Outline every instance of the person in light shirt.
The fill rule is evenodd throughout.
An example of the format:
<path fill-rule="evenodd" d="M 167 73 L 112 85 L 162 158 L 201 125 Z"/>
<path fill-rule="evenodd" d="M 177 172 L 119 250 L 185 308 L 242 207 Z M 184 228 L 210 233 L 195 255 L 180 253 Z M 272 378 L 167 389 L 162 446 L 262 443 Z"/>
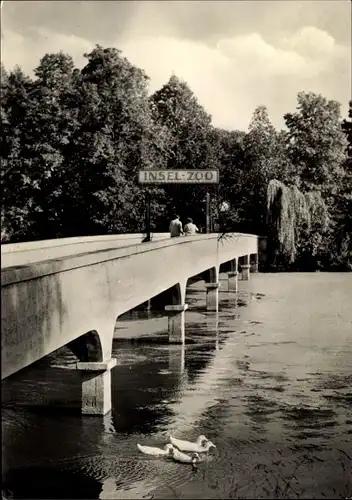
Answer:
<path fill-rule="evenodd" d="M 195 224 L 194 224 L 192 219 L 191 218 L 187 218 L 186 223 L 184 228 L 184 232 L 185 236 L 195 235 L 195 234 L 199 232 L 199 230 Z"/>
<path fill-rule="evenodd" d="M 179 221 L 179 216 L 175 214 L 172 221 L 170 223 L 169 229 L 170 233 L 170 237 L 178 237 L 185 233 L 183 233 L 182 224 L 180 220 Z"/>

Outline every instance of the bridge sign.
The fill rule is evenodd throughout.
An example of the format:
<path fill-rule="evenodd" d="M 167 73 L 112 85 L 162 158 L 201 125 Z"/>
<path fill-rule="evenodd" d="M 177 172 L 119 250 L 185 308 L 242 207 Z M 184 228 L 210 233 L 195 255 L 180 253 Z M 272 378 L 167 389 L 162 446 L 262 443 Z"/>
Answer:
<path fill-rule="evenodd" d="M 161 170 L 139 170 L 139 183 L 144 184 L 215 184 L 219 184 L 219 172 L 217 169 L 211 170 L 207 169 L 203 170 L 194 169 L 190 170 Z"/>

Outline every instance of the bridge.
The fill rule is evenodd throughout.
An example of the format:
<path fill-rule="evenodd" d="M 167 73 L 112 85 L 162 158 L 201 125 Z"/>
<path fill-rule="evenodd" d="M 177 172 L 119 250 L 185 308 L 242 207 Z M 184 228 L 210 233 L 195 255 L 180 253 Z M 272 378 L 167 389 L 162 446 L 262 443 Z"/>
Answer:
<path fill-rule="evenodd" d="M 63 346 L 69 347 L 78 359 L 76 367 L 81 372 L 82 414 L 105 415 L 111 408 L 111 382 L 110 371 L 117 362 L 111 355 L 116 321 L 121 315 L 160 294 L 167 300 L 164 307 L 168 322 L 169 343 L 185 344 L 185 332 L 186 290 L 188 279 L 200 275 L 205 281 L 206 307 L 208 311 L 218 311 L 219 273 L 226 263 L 226 289 L 237 291 L 238 270 L 240 265 L 243 280 L 248 280 L 252 262 L 252 270 L 258 270 L 258 236 L 233 232 L 222 238 L 217 234 L 200 235 L 170 239 L 167 233 L 155 234 L 151 242 L 141 243 L 144 239 L 142 234 L 83 238 L 68 238 L 48 241 L 2 245 L 1 289 L 2 345 L 2 380 Z"/>

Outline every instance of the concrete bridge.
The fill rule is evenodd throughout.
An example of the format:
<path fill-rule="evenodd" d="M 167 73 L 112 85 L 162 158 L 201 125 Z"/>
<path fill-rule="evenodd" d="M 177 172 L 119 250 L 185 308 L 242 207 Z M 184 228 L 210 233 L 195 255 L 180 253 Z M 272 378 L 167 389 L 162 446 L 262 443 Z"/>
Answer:
<path fill-rule="evenodd" d="M 249 279 L 250 263 L 253 271 L 258 269 L 258 237 L 254 235 L 232 233 L 221 239 L 215 234 L 201 235 L 171 239 L 164 233 L 155 236 L 154 241 L 141 244 L 143 235 L 131 235 L 87 238 L 83 241 L 70 238 L 48 242 L 37 242 L 14 245 L 3 245 L 2 252 L 1 288 L 2 344 L 2 378 L 6 378 L 63 346 L 67 345 L 78 358 L 76 368 L 81 371 L 82 385 L 82 414 L 105 415 L 111 408 L 111 395 L 110 372 L 116 361 L 111 356 L 115 324 L 120 315 L 164 292 L 169 301 L 165 305 L 170 343 L 184 344 L 185 340 L 186 287 L 188 279 L 201 274 L 205 282 L 207 311 L 218 310 L 219 274 L 222 266 L 227 263 L 226 289 L 236 291 L 239 265 L 244 280 Z"/>

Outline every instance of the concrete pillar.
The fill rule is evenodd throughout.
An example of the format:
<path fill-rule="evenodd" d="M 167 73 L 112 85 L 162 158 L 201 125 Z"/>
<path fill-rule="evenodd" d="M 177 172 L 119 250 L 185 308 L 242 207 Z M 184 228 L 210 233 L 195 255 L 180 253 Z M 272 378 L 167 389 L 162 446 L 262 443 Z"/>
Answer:
<path fill-rule="evenodd" d="M 234 259 L 230 261 L 230 272 L 234 272 L 238 271 L 238 259 Z"/>
<path fill-rule="evenodd" d="M 185 342 L 185 312 L 188 308 L 188 304 L 183 304 L 179 305 L 169 305 L 165 306 L 165 310 L 168 315 L 168 323 L 169 343 L 184 344 Z"/>
<path fill-rule="evenodd" d="M 238 290 L 238 272 L 236 271 L 232 271 L 228 273 L 228 291 L 231 292 L 237 292 Z"/>
<path fill-rule="evenodd" d="M 206 310 L 209 311 L 218 311 L 218 299 L 219 283 L 206 283 L 205 285 L 207 290 L 206 297 Z"/>
<path fill-rule="evenodd" d="M 219 288 L 220 292 L 227 292 L 229 291 L 228 278 L 228 274 L 221 276 L 220 274 L 219 277 Z"/>
<path fill-rule="evenodd" d="M 253 259 L 250 268 L 250 272 L 255 273 L 259 272 L 258 271 L 258 254 L 253 254 Z"/>
<path fill-rule="evenodd" d="M 77 362 L 76 368 L 81 371 L 82 394 L 81 405 L 82 415 L 104 415 L 111 410 L 111 370 L 116 364 L 116 358 L 110 358 L 109 360 L 102 362 Z"/>
<path fill-rule="evenodd" d="M 266 264 L 268 257 L 267 237 L 259 237 L 258 240 L 258 260 L 260 260 L 261 264 L 264 265 Z"/>
<path fill-rule="evenodd" d="M 250 259 L 248 254 L 244 259 L 244 263 L 241 266 L 242 280 L 246 280 L 246 281 L 250 279 Z"/>

